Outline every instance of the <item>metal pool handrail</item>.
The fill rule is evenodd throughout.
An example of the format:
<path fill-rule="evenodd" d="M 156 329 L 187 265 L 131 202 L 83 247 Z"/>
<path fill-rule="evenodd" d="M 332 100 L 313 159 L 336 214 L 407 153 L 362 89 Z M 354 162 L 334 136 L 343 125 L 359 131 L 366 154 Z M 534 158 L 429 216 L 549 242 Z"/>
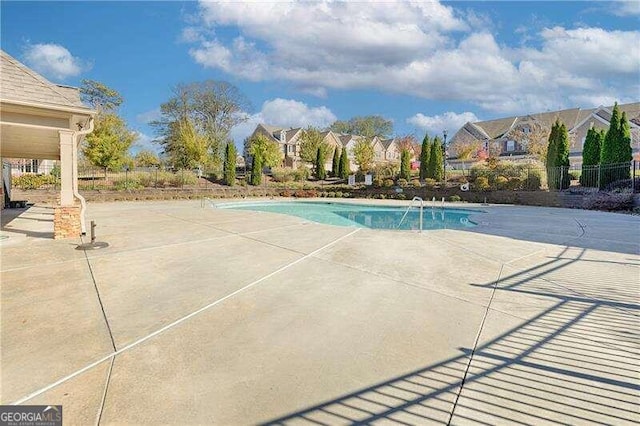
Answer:
<path fill-rule="evenodd" d="M 206 204 L 210 204 L 208 205 L 215 208 L 217 208 L 217 207 L 211 198 L 203 197 L 201 199 L 201 208 L 205 208 Z"/>
<path fill-rule="evenodd" d="M 420 212 L 419 221 L 420 227 L 419 231 L 421 234 L 423 227 L 423 212 L 424 202 L 422 198 L 420 197 L 414 196 L 416 197 L 413 197 L 410 204 L 407 208 L 400 221 L 397 227 L 399 229 L 409 211 L 413 206 L 415 201 L 419 201 L 420 203 Z"/>

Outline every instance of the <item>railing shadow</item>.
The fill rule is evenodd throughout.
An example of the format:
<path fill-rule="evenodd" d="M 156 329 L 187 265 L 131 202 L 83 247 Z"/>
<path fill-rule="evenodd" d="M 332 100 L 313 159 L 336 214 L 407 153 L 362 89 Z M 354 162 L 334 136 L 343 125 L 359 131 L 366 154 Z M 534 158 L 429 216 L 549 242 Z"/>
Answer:
<path fill-rule="evenodd" d="M 584 288 L 565 280 L 554 281 L 556 274 L 570 270 L 584 256 L 582 251 L 572 258 L 564 252 L 537 266 L 507 274 L 495 282 L 479 285 L 499 294 L 503 292 L 520 293 L 519 297 L 542 296 L 553 304 L 529 319 L 475 348 L 459 348 L 459 354 L 444 361 L 381 382 L 264 423 L 281 425 L 298 424 L 332 425 L 337 424 L 369 424 L 381 422 L 404 424 L 531 424 L 554 423 L 577 424 L 637 424 L 640 420 L 640 372 L 637 361 L 640 357 L 640 316 L 637 290 L 632 282 L 618 284 L 620 291 L 612 294 L 605 291 L 608 286 L 603 277 L 584 279 Z"/>
<path fill-rule="evenodd" d="M 43 206 L 28 206 L 30 207 L 18 209 L 4 209 L 0 218 L 0 229 L 6 237 L 12 234 L 20 234 L 32 238 L 53 239 L 54 235 L 53 228 L 54 217 L 50 210 L 51 208 Z"/>

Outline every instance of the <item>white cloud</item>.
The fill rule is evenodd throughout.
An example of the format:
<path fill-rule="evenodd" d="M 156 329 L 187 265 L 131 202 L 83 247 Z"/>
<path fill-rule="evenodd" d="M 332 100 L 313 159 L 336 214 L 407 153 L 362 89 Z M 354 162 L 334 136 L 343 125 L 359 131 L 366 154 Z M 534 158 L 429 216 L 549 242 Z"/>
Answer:
<path fill-rule="evenodd" d="M 201 2 L 198 25 L 189 27 L 187 36 L 194 44 L 189 53 L 197 63 L 252 81 L 287 81 L 305 93 L 326 96 L 327 90 L 371 89 L 432 99 L 470 102 L 488 111 L 503 113 L 519 113 L 578 106 L 577 102 L 587 97 L 623 99 L 627 94 L 640 92 L 640 82 L 637 77 L 640 66 L 640 51 L 631 47 L 640 45 L 640 31 L 618 31 L 599 28 L 547 28 L 527 36 L 531 45 L 508 46 L 500 44 L 482 23 L 488 18 L 436 2 L 372 2 L 365 6 L 359 2 L 271 2 L 267 3 Z M 232 40 L 218 38 L 216 28 L 234 27 L 239 35 Z"/>
<path fill-rule="evenodd" d="M 49 44 L 30 44 L 25 47 L 23 55 L 26 64 L 40 73 L 55 79 L 63 80 L 69 77 L 76 76 L 91 67 L 79 58 L 75 57 L 63 46 L 51 43 Z"/>
<path fill-rule="evenodd" d="M 302 127 L 313 126 L 322 128 L 327 127 L 336 120 L 336 116 L 326 106 L 315 107 L 311 107 L 304 103 L 296 100 L 276 98 L 264 102 L 261 109 L 257 114 L 246 114 L 247 120 L 232 129 L 231 136 L 239 147 L 245 138 L 251 134 L 257 125 L 261 123 L 281 127 Z"/>
<path fill-rule="evenodd" d="M 136 115 L 136 120 L 140 123 L 147 124 L 153 121 L 158 120 L 161 118 L 161 112 L 159 107 L 154 109 L 153 109 Z"/>
<path fill-rule="evenodd" d="M 163 149 L 157 144 L 153 143 L 153 137 L 139 131 L 133 131 L 136 135 L 136 139 L 131 149 L 132 156 L 143 150 L 150 150 L 154 152 L 159 154 Z"/>
<path fill-rule="evenodd" d="M 636 0 L 619 0 L 612 4 L 608 4 L 605 6 L 608 9 L 612 10 L 614 14 L 619 16 L 626 17 L 632 17 L 640 15 L 640 1 Z"/>
<path fill-rule="evenodd" d="M 428 116 L 421 113 L 418 113 L 407 119 L 407 123 L 411 124 L 423 131 L 426 131 L 434 135 L 438 135 L 442 134 L 443 130 L 447 130 L 451 136 L 452 135 L 467 122 L 474 122 L 479 121 L 478 117 L 472 112 L 464 112 L 459 114 L 454 112 L 446 112 L 440 115 Z"/>

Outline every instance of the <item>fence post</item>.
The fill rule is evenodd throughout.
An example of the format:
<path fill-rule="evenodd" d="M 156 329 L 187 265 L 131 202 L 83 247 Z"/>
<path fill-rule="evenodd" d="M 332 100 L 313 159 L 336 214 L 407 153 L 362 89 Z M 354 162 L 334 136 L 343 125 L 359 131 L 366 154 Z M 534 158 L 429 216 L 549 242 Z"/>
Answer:
<path fill-rule="evenodd" d="M 632 189 L 632 193 L 635 193 L 635 176 L 636 164 L 636 160 L 633 160 L 632 167 L 633 167 L 632 171 L 631 182 Z"/>
<path fill-rule="evenodd" d="M 598 188 L 600 191 L 601 183 L 601 164 L 602 163 L 598 164 L 598 168 L 597 183 Z"/>

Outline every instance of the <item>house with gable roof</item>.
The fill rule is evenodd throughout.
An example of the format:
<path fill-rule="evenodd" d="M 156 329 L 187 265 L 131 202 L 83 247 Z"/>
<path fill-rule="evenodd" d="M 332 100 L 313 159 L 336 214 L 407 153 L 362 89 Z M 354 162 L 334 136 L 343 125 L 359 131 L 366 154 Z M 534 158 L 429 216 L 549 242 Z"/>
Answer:
<path fill-rule="evenodd" d="M 270 140 L 278 144 L 283 157 L 282 164 L 283 167 L 296 168 L 301 165 L 304 164 L 300 157 L 300 147 L 301 139 L 304 129 L 302 128 L 283 128 L 259 123 L 250 138 L 258 134 L 263 134 Z M 327 168 L 330 169 L 332 160 L 333 150 L 338 146 L 342 147 L 341 141 L 338 135 L 331 131 L 325 131 L 321 133 L 324 143 L 333 148 L 329 157 L 326 163 Z M 250 156 L 245 147 L 245 151 L 243 154 L 248 164 Z"/>
<path fill-rule="evenodd" d="M 490 155 L 520 157 L 526 156 L 527 152 L 526 141 L 526 135 L 538 128 L 548 132 L 557 118 L 567 126 L 570 140 L 570 157 L 573 163 L 580 163 L 587 131 L 592 126 L 598 129 L 608 129 L 613 107 L 601 106 L 597 108 L 587 109 L 574 108 L 563 110 L 509 117 L 477 122 L 468 122 L 457 131 L 449 144 L 451 154 L 455 155 L 457 147 L 467 144 L 474 144 L 479 145 Z M 633 151 L 637 156 L 640 151 L 640 102 L 618 105 L 620 113 L 625 112 L 631 128 L 631 140 Z M 521 138 L 515 138 L 516 134 L 525 135 Z"/>

